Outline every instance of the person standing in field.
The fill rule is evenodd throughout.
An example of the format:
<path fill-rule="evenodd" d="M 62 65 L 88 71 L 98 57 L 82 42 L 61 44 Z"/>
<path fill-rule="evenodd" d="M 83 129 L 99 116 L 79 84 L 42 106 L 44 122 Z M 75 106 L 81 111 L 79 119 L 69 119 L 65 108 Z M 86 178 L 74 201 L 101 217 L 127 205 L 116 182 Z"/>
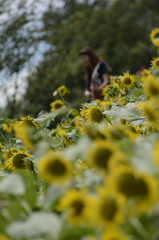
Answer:
<path fill-rule="evenodd" d="M 93 49 L 89 47 L 85 47 L 84 49 L 80 50 L 79 55 L 80 61 L 84 70 L 85 74 L 85 96 L 87 100 L 103 99 L 102 98 L 102 87 L 103 89 L 106 85 L 110 84 L 110 79 L 109 77 L 111 73 L 111 69 L 100 56 L 97 55 Z"/>

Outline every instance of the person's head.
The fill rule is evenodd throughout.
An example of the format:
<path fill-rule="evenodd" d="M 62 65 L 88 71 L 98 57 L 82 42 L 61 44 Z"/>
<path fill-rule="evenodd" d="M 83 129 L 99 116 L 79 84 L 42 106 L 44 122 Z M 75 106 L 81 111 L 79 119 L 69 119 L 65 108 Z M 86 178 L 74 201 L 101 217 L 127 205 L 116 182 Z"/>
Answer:
<path fill-rule="evenodd" d="M 79 55 L 81 63 L 84 69 L 88 68 L 93 69 L 96 65 L 101 59 L 94 51 L 94 50 L 89 47 L 87 47 L 83 48 L 81 51 L 80 49 Z"/>

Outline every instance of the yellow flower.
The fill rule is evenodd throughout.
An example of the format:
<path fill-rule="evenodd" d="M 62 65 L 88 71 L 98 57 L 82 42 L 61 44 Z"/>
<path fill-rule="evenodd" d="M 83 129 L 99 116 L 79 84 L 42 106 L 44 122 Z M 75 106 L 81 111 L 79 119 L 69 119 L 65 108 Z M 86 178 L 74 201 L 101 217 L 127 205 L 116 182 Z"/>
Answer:
<path fill-rule="evenodd" d="M 149 77 L 145 83 L 144 84 L 143 89 L 146 94 L 148 94 L 148 95 L 150 98 L 159 97 L 159 78 L 157 78 Z"/>
<path fill-rule="evenodd" d="M 100 240 L 128 240 L 129 238 L 127 236 L 122 233 L 121 232 L 119 229 L 114 227 L 115 228 L 106 229 L 103 233 Z"/>
<path fill-rule="evenodd" d="M 148 69 L 144 69 L 141 73 L 140 78 L 141 81 L 143 82 L 147 81 L 148 78 L 152 76 L 152 74 Z"/>
<path fill-rule="evenodd" d="M 115 99 L 113 98 L 117 98 L 119 95 L 124 94 L 126 93 L 120 88 L 118 84 L 115 83 L 111 85 L 108 85 L 102 89 L 102 94 L 104 97 L 104 99 L 108 99 L 110 101 Z"/>
<path fill-rule="evenodd" d="M 74 189 L 70 189 L 60 198 L 59 203 L 56 208 L 59 211 L 65 211 L 66 213 L 66 220 L 74 225 L 82 224 L 89 224 L 91 218 L 94 217 L 94 207 L 95 202 L 93 198 L 94 197 L 89 196 L 85 189 L 76 190 Z"/>
<path fill-rule="evenodd" d="M 4 235 L 0 234 L 0 240 L 9 240 L 9 238 Z"/>
<path fill-rule="evenodd" d="M 58 89 L 57 89 L 60 95 L 60 96 L 64 96 L 68 91 L 68 90 L 65 85 L 60 86 Z"/>
<path fill-rule="evenodd" d="M 74 165 L 74 171 L 73 172 L 76 177 L 79 177 L 81 174 L 82 176 L 82 174 L 84 171 L 85 170 L 88 168 L 87 163 L 82 160 L 77 160 Z"/>
<path fill-rule="evenodd" d="M 157 180 L 153 177 L 147 174 L 141 173 L 136 172 L 134 168 L 130 166 L 126 165 L 122 165 L 115 168 L 112 170 L 107 180 L 107 187 L 112 190 L 116 191 L 124 196 L 127 200 L 128 207 L 131 214 L 135 214 L 138 212 L 136 211 L 141 212 L 149 210 L 152 206 L 154 204 L 158 201 L 158 184 Z"/>
<path fill-rule="evenodd" d="M 27 126 L 16 124 L 15 124 L 14 128 L 13 128 L 15 132 L 16 137 L 22 140 L 23 143 L 25 148 L 28 149 L 29 149 L 33 150 L 34 148 L 34 144 L 31 140 L 28 135 L 28 131 L 29 129 L 33 129 L 33 127 L 28 127 L 28 124 Z"/>
<path fill-rule="evenodd" d="M 134 85 L 135 79 L 132 75 L 128 73 L 129 74 L 124 73 L 124 76 L 120 76 L 122 85 L 125 89 L 129 89 L 133 87 Z"/>
<path fill-rule="evenodd" d="M 159 69 L 159 57 L 155 57 L 157 58 L 153 58 L 153 60 L 151 62 L 152 68 L 155 69 Z"/>
<path fill-rule="evenodd" d="M 20 169 L 29 170 L 33 170 L 33 168 L 32 164 L 29 164 L 29 160 L 26 159 L 32 156 L 29 153 L 22 151 L 18 149 L 17 151 L 12 153 L 10 158 L 6 161 L 6 167 L 10 170 L 15 171 Z"/>
<path fill-rule="evenodd" d="M 38 129 L 39 128 L 37 124 L 35 123 L 34 118 L 33 118 L 28 115 L 27 117 L 21 117 L 21 120 L 23 121 L 20 121 L 16 124 L 19 124 L 19 126 L 26 127 L 32 127 Z"/>
<path fill-rule="evenodd" d="M 48 152 L 45 156 L 40 159 L 38 163 L 38 168 L 40 177 L 45 179 L 50 183 L 60 184 L 63 183 L 68 180 L 72 175 L 72 167 L 70 162 L 61 155 L 52 151 L 53 152 Z"/>
<path fill-rule="evenodd" d="M 67 137 L 67 132 L 62 129 L 60 129 L 57 131 L 57 135 L 61 136 L 62 137 L 63 137 L 64 144 L 69 144 L 67 145 L 73 144 L 72 140 L 68 138 L 70 137 Z"/>
<path fill-rule="evenodd" d="M 0 150 L 2 150 L 3 146 L 2 142 L 1 144 L 0 142 Z"/>
<path fill-rule="evenodd" d="M 155 29 L 151 31 L 150 38 L 154 46 L 155 45 L 157 48 L 159 45 L 159 28 L 155 28 Z"/>
<path fill-rule="evenodd" d="M 95 141 L 92 146 L 88 149 L 87 156 L 88 165 L 92 168 L 92 167 L 96 167 L 96 168 L 101 170 L 101 169 L 105 171 L 109 168 L 109 165 L 112 160 L 114 155 L 117 150 L 116 148 L 110 141 L 106 140 L 98 140 L 100 141 Z"/>
<path fill-rule="evenodd" d="M 158 108 L 158 106 L 149 101 L 145 102 L 143 102 L 136 105 L 136 106 L 143 114 L 144 115 L 146 116 L 147 120 L 154 124 L 156 128 L 157 127 L 158 129 L 159 125 L 159 110 L 157 110 Z"/>
<path fill-rule="evenodd" d="M 3 130 L 9 133 L 12 132 L 13 128 L 13 124 L 9 123 L 7 124 L 3 124 Z"/>
<path fill-rule="evenodd" d="M 51 106 L 51 111 L 57 110 L 58 109 L 64 106 L 64 103 L 60 100 L 56 100 L 52 102 L 51 101 L 50 108 Z"/>
<path fill-rule="evenodd" d="M 104 187 L 101 187 L 96 190 L 98 194 L 97 207 L 97 212 L 95 218 L 95 225 L 100 226 L 102 225 L 109 229 L 114 227 L 120 224 L 124 221 L 124 216 L 123 211 L 125 204 L 125 199 L 122 195 L 111 191 L 107 191 L 107 186 L 102 186 Z"/>
<path fill-rule="evenodd" d="M 91 106 L 89 107 L 87 108 L 89 109 L 85 109 L 81 110 L 81 116 L 82 116 L 89 122 L 93 124 L 95 123 L 99 123 L 104 120 L 104 117 L 101 110 L 97 105 L 97 107 L 95 106 Z"/>

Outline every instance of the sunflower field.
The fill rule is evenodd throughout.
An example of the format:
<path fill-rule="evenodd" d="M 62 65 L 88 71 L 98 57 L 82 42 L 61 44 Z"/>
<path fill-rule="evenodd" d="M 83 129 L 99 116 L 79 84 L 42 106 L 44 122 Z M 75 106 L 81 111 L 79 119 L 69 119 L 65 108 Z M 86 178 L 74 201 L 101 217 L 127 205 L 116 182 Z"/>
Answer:
<path fill-rule="evenodd" d="M 144 69 L 139 77 L 128 72 L 118 76 L 111 76 L 111 84 L 102 90 L 103 100 L 95 100 L 88 103 L 83 103 L 80 110 L 71 107 L 64 97 L 70 92 L 65 85 L 60 86 L 52 95 L 57 99 L 50 103 L 50 113 L 42 110 L 35 119 L 30 116 L 24 116 L 19 119 L 0 119 L 0 154 L 1 158 L 0 165 L 0 240 L 159 240 L 159 234 L 159 100 L 159 57 L 155 57 L 151 61 L 149 69 Z M 159 27 L 151 31 L 150 37 L 159 55 Z M 50 127 L 56 119 L 60 119 L 55 128 Z"/>

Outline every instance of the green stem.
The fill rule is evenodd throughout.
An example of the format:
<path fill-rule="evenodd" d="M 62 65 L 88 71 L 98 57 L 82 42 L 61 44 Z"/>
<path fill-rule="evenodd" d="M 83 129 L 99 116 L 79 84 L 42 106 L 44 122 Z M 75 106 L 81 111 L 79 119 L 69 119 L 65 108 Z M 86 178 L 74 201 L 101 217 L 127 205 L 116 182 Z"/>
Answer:
<path fill-rule="evenodd" d="M 134 218 L 130 220 L 130 222 L 131 224 L 142 238 L 144 240 L 149 240 L 150 238 L 149 234 L 148 233 L 145 228 L 141 222 L 138 218 Z"/>
<path fill-rule="evenodd" d="M 2 133 L 1 130 L 0 132 L 6 143 L 7 145 L 8 143 L 6 139 Z"/>
<path fill-rule="evenodd" d="M 105 117 L 109 123 L 113 126 L 113 125 L 109 118 L 105 115 Z"/>

